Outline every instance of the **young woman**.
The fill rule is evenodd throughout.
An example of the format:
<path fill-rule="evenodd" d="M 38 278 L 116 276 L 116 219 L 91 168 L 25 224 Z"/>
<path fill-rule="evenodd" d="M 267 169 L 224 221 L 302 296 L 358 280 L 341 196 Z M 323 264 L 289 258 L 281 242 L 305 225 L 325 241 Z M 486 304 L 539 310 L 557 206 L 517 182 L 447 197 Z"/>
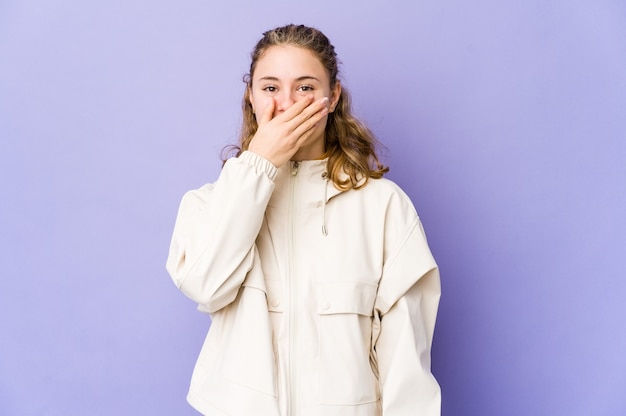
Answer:
<path fill-rule="evenodd" d="M 179 289 L 212 316 L 212 324 L 193 373 L 187 401 L 204 415 L 270 416 L 432 416 L 440 414 L 440 389 L 430 370 L 430 350 L 440 293 L 439 274 L 414 207 L 401 188 L 381 176 L 388 170 L 378 162 L 373 135 L 351 115 L 349 96 L 338 80 L 338 64 L 334 48 L 324 34 L 310 27 L 290 25 L 267 31 L 254 49 L 243 100 L 243 127 L 236 156 L 227 160 L 217 181 L 187 193 L 182 199 L 166 267 Z"/>

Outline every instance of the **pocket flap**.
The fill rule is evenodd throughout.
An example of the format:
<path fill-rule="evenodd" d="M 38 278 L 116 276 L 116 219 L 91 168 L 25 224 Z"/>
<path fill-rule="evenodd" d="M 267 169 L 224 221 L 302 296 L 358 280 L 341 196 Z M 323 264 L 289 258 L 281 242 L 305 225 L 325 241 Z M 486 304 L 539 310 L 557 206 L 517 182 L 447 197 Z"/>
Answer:
<path fill-rule="evenodd" d="M 323 283 L 318 286 L 318 313 L 322 315 L 346 313 L 354 313 L 366 316 L 373 316 L 373 311 L 374 303 L 377 291 L 377 285 L 371 283 L 360 281 L 340 281 L 342 282 Z"/>

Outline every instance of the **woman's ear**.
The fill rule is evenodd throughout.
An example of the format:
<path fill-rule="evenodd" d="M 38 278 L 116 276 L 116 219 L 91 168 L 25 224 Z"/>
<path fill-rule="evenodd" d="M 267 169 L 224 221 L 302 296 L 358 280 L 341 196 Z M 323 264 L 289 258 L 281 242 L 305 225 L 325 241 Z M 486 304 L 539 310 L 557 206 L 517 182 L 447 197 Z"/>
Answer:
<path fill-rule="evenodd" d="M 330 103 L 329 108 L 329 113 L 330 113 L 334 112 L 337 104 L 341 95 L 341 91 L 342 91 L 340 82 L 338 81 L 337 81 L 331 91 Z"/>
<path fill-rule="evenodd" d="M 257 113 L 255 111 L 255 110 L 252 98 L 252 96 L 251 87 L 249 83 L 248 86 L 246 88 L 246 99 L 248 103 L 249 103 L 252 109 L 253 114 Z"/>

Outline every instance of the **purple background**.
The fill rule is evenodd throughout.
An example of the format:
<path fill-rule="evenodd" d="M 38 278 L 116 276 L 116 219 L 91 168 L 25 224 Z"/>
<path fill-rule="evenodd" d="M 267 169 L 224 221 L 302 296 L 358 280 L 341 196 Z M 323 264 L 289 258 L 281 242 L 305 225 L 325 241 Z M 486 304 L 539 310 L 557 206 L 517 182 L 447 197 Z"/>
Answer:
<path fill-rule="evenodd" d="M 420 213 L 442 273 L 443 295 L 433 351 L 433 369 L 443 388 L 443 416 L 625 415 L 626 411 L 626 8 L 623 0 L 405 1 L 228 2 L 143 0 L 98 2 L 5 0 L 0 3 L 0 267 L 0 415 L 194 415 L 184 400 L 191 370 L 210 321 L 172 285 L 164 266 L 177 206 L 184 191 L 214 180 L 219 170 L 219 149 L 236 138 L 240 117 L 240 101 L 249 52 L 263 30 L 293 21 L 317 26 L 329 35 L 342 59 L 345 82 L 353 94 L 356 112 L 387 145 L 386 160 L 392 167 L 390 176 L 408 192 Z"/>

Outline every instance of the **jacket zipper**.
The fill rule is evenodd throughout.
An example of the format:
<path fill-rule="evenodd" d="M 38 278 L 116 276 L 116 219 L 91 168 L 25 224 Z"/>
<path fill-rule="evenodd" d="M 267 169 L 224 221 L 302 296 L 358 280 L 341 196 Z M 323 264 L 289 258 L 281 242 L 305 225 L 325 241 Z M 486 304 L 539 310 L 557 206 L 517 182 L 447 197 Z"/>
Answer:
<path fill-rule="evenodd" d="M 297 340 L 295 336 L 297 325 L 296 298 L 297 300 L 297 278 L 294 277 L 296 260 L 294 238 L 294 221 L 296 206 L 296 200 L 295 196 L 297 176 L 299 168 L 299 161 L 294 161 L 291 167 L 290 196 L 289 221 L 290 232 L 288 254 L 289 252 L 289 351 L 289 381 L 288 385 L 289 393 L 289 411 L 288 416 L 296 416 L 297 388 Z"/>

